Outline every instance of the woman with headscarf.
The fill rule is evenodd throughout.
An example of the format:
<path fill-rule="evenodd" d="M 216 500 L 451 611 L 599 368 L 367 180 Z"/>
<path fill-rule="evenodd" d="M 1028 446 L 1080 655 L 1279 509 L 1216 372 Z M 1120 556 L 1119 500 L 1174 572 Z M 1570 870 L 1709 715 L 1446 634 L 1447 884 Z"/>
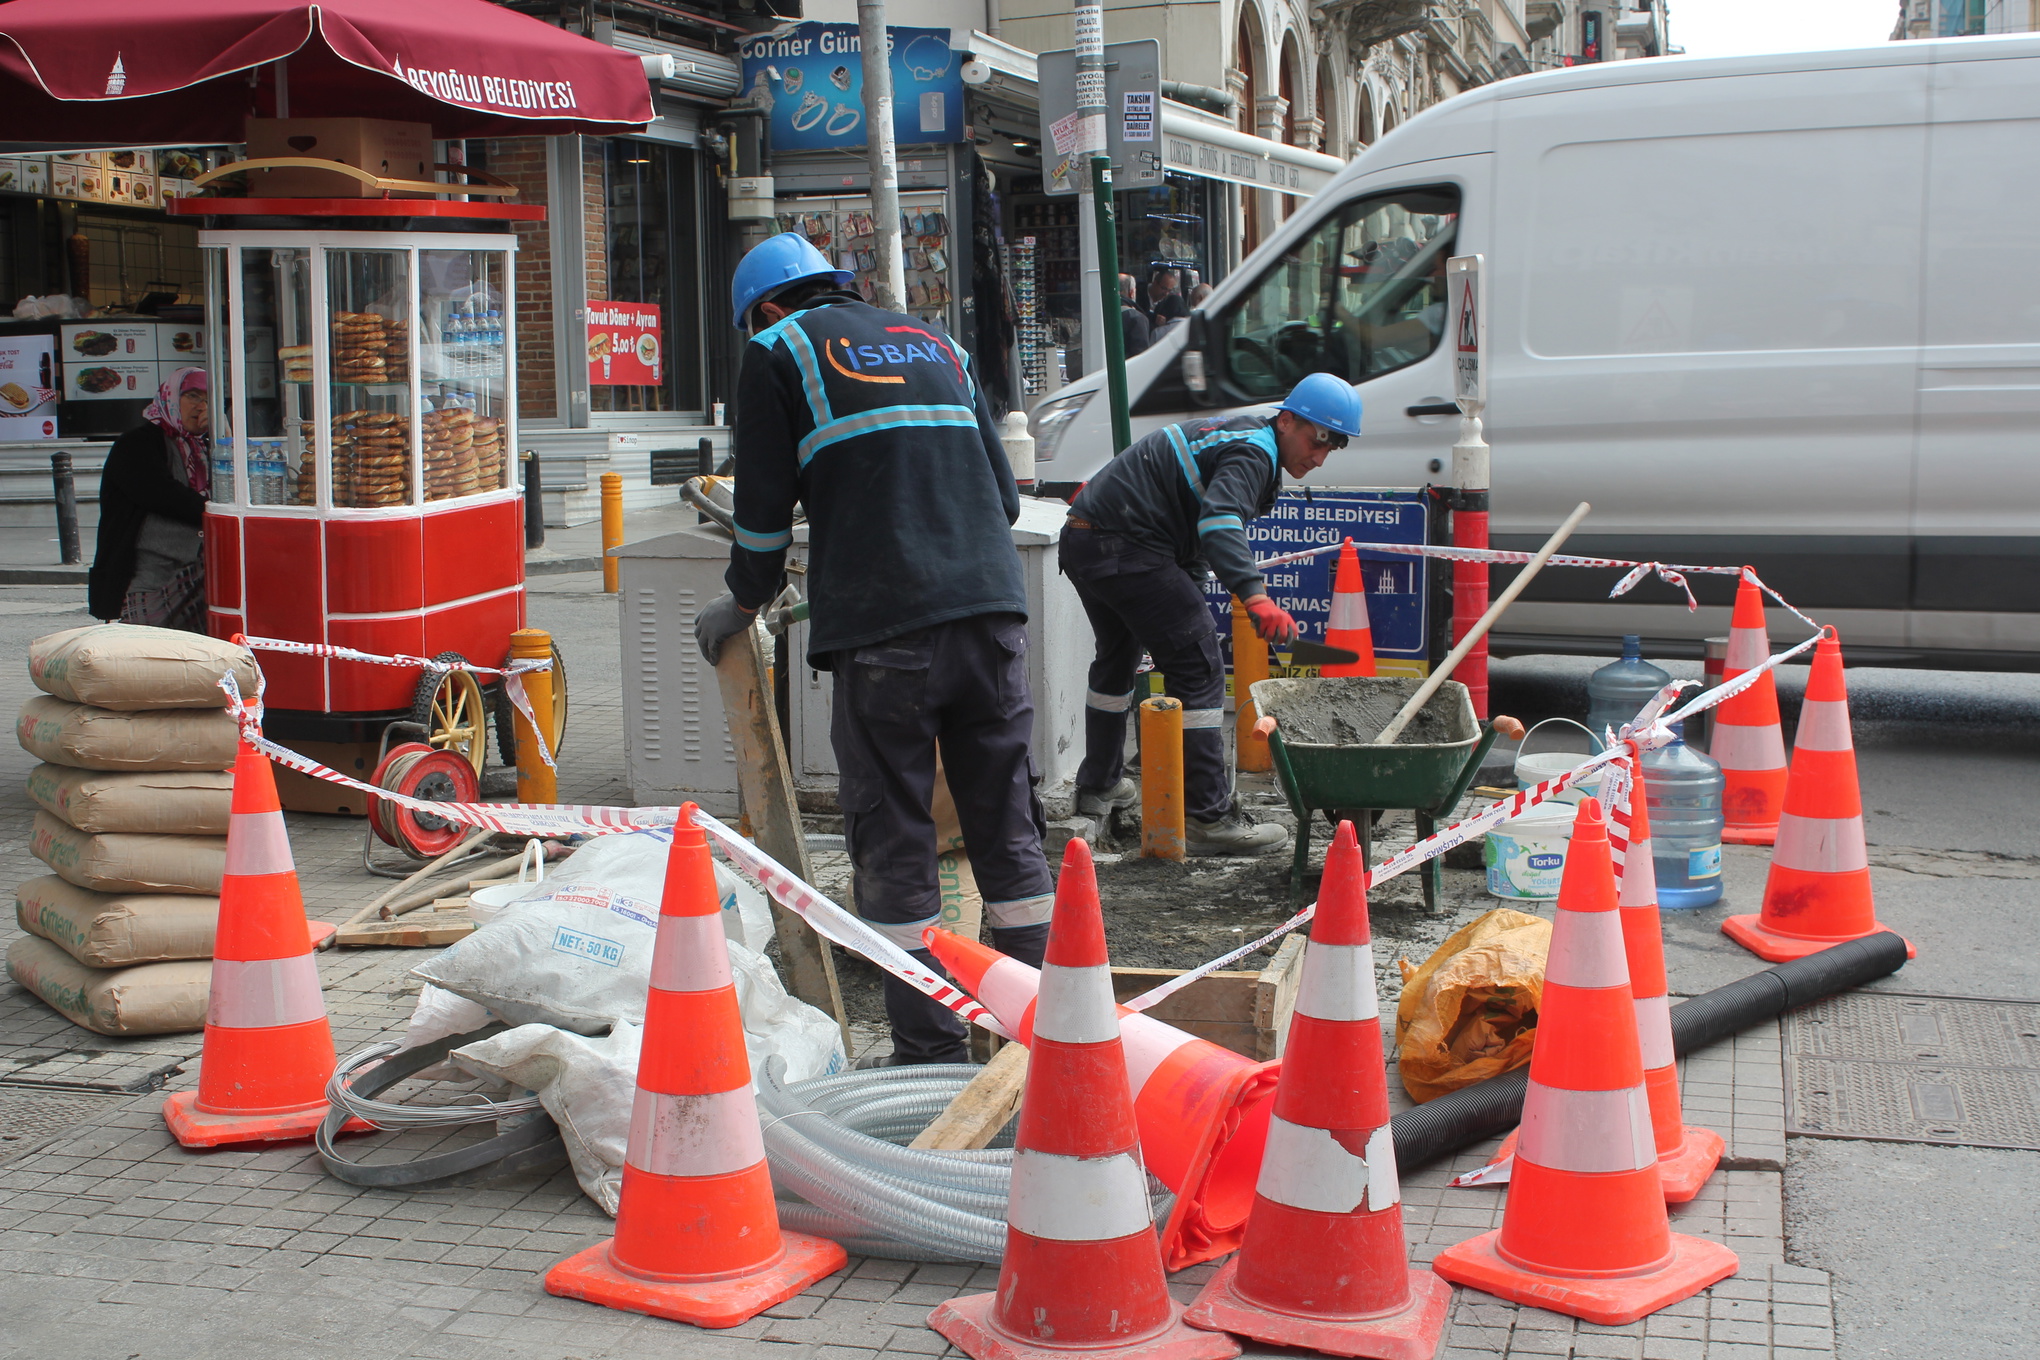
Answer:
<path fill-rule="evenodd" d="M 101 473 L 99 522 L 95 555 L 88 580 L 90 614 L 101 619 L 205 632 L 206 616 L 202 529 L 210 482 L 210 412 L 207 373 L 200 367 L 176 369 L 144 412 L 145 422 L 115 440 Z"/>

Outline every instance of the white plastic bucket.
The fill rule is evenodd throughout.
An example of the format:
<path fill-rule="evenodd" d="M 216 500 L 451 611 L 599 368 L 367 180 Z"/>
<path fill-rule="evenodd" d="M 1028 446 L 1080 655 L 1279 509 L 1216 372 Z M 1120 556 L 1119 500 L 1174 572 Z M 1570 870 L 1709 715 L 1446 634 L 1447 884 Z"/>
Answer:
<path fill-rule="evenodd" d="M 1553 799 L 1540 804 L 1490 830 L 1485 837 L 1484 859 L 1488 894 L 1507 901 L 1551 901 L 1557 898 L 1577 805 Z"/>
<path fill-rule="evenodd" d="M 469 913 L 478 927 L 494 919 L 510 903 L 524 896 L 531 885 L 544 880 L 544 846 L 538 839 L 527 840 L 519 865 L 516 879 L 486 886 L 471 893 L 469 899 Z"/>
<path fill-rule="evenodd" d="M 1519 787 L 1528 788 L 1569 771 L 1602 749 L 1602 744 L 1584 724 L 1563 718 L 1551 718 L 1533 725 L 1519 744 L 1514 770 Z M 1555 749 L 1532 752 L 1528 750 L 1539 729 L 1554 722 L 1577 728 L 1588 744 L 1584 750 Z M 1596 772 L 1556 795 L 1555 799 L 1576 805 L 1585 797 L 1598 796 L 1603 772 Z M 1565 739 L 1571 740 L 1571 734 L 1564 734 Z"/>

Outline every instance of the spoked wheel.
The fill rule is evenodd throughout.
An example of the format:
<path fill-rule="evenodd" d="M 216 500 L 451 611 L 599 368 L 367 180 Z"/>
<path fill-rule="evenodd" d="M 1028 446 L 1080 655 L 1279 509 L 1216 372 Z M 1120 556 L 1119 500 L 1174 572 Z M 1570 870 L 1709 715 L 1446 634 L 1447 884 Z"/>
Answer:
<path fill-rule="evenodd" d="M 466 669 L 467 659 L 456 651 L 439 653 L 437 661 L 452 663 L 459 669 L 424 673 L 416 690 L 410 721 L 428 729 L 427 742 L 431 748 L 456 752 L 469 763 L 478 777 L 487 760 L 488 707 L 478 680 Z"/>
<path fill-rule="evenodd" d="M 474 803 L 480 800 L 479 777 L 463 755 L 451 749 L 435 749 L 415 741 L 391 748 L 369 781 L 380 788 L 415 799 L 433 802 Z M 370 798 L 369 821 L 376 836 L 418 862 L 428 861 L 457 847 L 470 832 L 465 825 L 377 798 Z"/>
<path fill-rule="evenodd" d="M 553 754 L 556 761 L 564 744 L 568 709 L 568 678 L 563 656 L 556 642 L 551 645 L 551 655 Z M 515 728 L 515 709 L 508 696 L 507 684 L 497 697 L 495 713 L 499 755 L 503 764 L 513 767 L 516 763 Z"/>

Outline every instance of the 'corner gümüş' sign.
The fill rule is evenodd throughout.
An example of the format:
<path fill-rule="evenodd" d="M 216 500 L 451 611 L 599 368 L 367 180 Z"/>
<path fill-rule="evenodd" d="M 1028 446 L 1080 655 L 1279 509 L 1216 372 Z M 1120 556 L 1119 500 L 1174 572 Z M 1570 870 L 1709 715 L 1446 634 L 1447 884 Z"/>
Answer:
<path fill-rule="evenodd" d="M 807 22 L 741 42 L 743 92 L 734 105 L 762 108 L 767 111 L 774 151 L 863 147 L 867 143 L 860 36 L 857 25 Z M 963 102 L 960 57 L 950 49 L 948 29 L 888 27 L 895 142 L 903 145 L 955 143 L 963 141 Z"/>

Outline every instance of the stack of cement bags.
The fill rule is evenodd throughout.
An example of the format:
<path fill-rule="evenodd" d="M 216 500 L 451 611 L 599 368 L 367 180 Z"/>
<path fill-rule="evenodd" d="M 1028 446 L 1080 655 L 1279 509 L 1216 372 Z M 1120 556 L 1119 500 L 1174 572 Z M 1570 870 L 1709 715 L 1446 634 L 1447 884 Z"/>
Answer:
<path fill-rule="evenodd" d="M 242 647 L 180 631 L 110 623 L 68 630 L 36 640 L 30 648 L 30 676 L 43 693 L 25 703 L 17 723 L 19 745 L 42 761 L 29 775 L 28 791 L 38 806 L 30 850 L 54 871 L 17 887 L 17 918 L 27 934 L 7 950 L 8 975 L 75 1023 L 106 1035 L 190 1032 L 204 1025 L 238 732 L 217 681 L 231 669 L 244 694 L 255 694 L 255 664 Z"/>

